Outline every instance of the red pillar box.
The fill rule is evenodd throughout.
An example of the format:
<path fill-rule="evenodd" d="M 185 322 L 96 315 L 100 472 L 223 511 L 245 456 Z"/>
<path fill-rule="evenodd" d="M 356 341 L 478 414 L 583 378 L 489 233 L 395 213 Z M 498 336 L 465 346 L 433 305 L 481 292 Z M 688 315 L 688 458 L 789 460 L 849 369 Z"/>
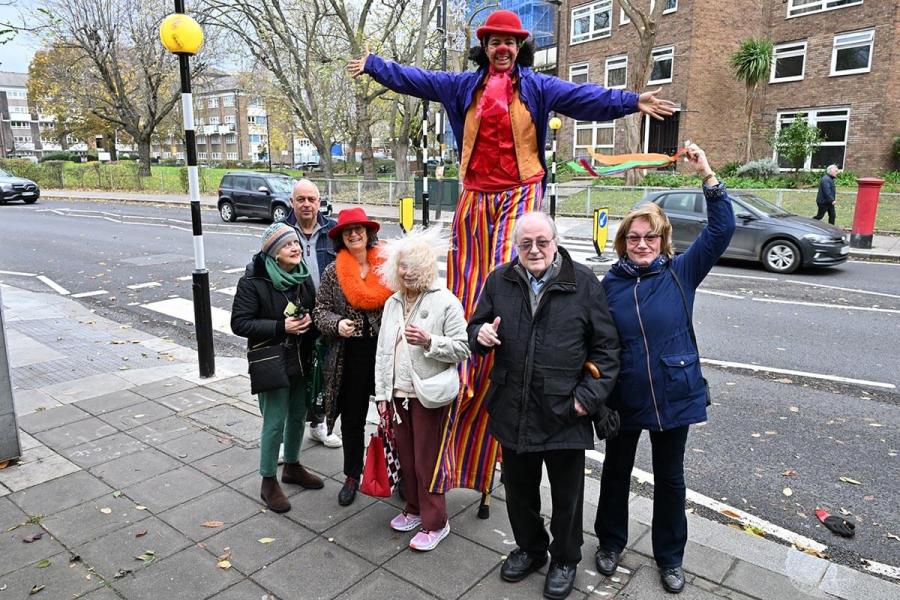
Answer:
<path fill-rule="evenodd" d="M 884 182 L 882 178 L 859 178 L 858 183 L 858 190 L 850 239 L 850 247 L 870 249 L 872 245 L 876 214 L 880 190 Z"/>

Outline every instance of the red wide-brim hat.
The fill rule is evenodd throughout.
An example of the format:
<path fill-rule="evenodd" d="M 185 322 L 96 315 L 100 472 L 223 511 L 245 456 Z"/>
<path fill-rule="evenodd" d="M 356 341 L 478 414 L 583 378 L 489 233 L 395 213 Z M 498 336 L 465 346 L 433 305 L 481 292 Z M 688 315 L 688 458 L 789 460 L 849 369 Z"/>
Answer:
<path fill-rule="evenodd" d="M 482 40 L 491 34 L 507 34 L 512 35 L 520 39 L 525 39 L 530 35 L 529 31 L 522 28 L 521 21 L 516 13 L 508 10 L 497 10 L 490 14 L 483 25 L 476 30 L 477 39 Z"/>
<path fill-rule="evenodd" d="M 328 233 L 329 237 L 333 239 L 340 235 L 343 230 L 347 227 L 357 225 L 361 225 L 371 229 L 376 233 L 380 228 L 380 224 L 368 218 L 363 208 L 359 207 L 351 207 L 353 208 L 344 209 L 340 211 L 337 224 Z"/>

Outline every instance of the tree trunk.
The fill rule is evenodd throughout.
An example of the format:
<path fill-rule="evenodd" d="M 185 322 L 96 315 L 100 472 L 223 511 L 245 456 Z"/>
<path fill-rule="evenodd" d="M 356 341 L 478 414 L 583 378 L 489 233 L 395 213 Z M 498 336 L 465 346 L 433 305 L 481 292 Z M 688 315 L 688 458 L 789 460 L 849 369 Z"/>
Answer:
<path fill-rule="evenodd" d="M 139 138 L 135 137 L 138 144 L 139 164 L 138 177 L 149 177 L 151 174 L 151 141 L 149 133 L 148 135 Z"/>
<path fill-rule="evenodd" d="M 395 174 L 394 179 L 399 182 L 396 195 L 401 196 L 407 194 L 406 184 L 412 179 L 412 175 L 407 158 L 409 151 L 409 142 L 408 138 L 395 138 L 392 144 L 392 151 L 394 156 L 395 168 Z"/>
<path fill-rule="evenodd" d="M 745 157 L 745 163 L 752 161 L 752 125 L 753 107 L 757 86 L 755 85 L 747 89 L 747 98 L 745 108 L 745 112 L 747 120 L 746 148 Z"/>
<path fill-rule="evenodd" d="M 369 104 L 363 92 L 358 90 L 356 95 L 357 131 L 357 139 L 361 152 L 361 162 L 363 171 L 362 176 L 365 181 L 375 181 L 376 179 L 374 154 L 372 146 L 371 121 L 369 111 Z"/>
<path fill-rule="evenodd" d="M 626 148 L 629 153 L 638 153 L 642 151 L 641 126 L 643 114 L 638 112 L 625 117 L 625 134 Z M 644 177 L 643 170 L 632 169 L 627 171 L 625 177 L 627 185 L 640 185 Z"/>

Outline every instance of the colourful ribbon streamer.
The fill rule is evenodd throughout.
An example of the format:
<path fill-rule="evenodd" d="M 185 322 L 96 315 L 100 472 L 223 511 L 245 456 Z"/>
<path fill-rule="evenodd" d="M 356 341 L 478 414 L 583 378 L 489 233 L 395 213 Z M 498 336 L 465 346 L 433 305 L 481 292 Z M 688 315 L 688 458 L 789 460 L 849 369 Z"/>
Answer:
<path fill-rule="evenodd" d="M 594 177 L 608 176 L 632 169 L 656 169 L 666 167 L 676 162 L 683 154 L 685 149 L 681 148 L 673 156 L 657 153 L 638 153 L 615 155 L 605 155 L 589 151 L 592 159 L 603 166 L 595 167 L 585 158 L 579 159 L 575 165 L 574 162 L 566 163 L 576 171 L 584 171 Z"/>

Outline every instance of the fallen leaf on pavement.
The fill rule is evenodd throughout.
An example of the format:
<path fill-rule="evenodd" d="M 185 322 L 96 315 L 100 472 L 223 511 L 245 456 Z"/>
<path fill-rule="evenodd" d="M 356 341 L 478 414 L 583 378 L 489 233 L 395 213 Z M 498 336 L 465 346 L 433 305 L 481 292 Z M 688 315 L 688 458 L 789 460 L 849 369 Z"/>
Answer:
<path fill-rule="evenodd" d="M 779 383 L 790 384 L 794 383 L 791 379 L 787 378 L 778 378 L 774 380 Z"/>
<path fill-rule="evenodd" d="M 751 437 L 757 438 L 761 437 L 761 434 L 757 432 L 753 432 L 755 433 L 751 433 Z"/>
<path fill-rule="evenodd" d="M 26 536 L 21 540 L 25 543 L 31 543 L 41 539 L 43 535 L 43 532 L 39 532 L 37 533 L 33 533 Z"/>
<path fill-rule="evenodd" d="M 789 408 L 790 412 L 797 413 L 799 412 L 799 407 L 794 406 L 790 406 Z"/>
<path fill-rule="evenodd" d="M 147 507 L 140 505 L 136 505 L 134 509 L 139 510 L 144 511 L 142 510 L 147 510 Z"/>
<path fill-rule="evenodd" d="M 887 538 L 892 539 L 898 541 L 900 541 L 900 536 L 897 535 L 892 533 L 887 533 L 886 536 Z"/>
<path fill-rule="evenodd" d="M 216 520 L 211 520 L 202 523 L 202 527 L 209 528 L 216 528 L 220 527 L 224 525 L 224 522 Z"/>
<path fill-rule="evenodd" d="M 793 495 L 793 492 L 791 488 L 787 487 L 785 487 L 782 492 L 784 496 L 789 497 Z"/>
<path fill-rule="evenodd" d="M 761 529 L 757 527 L 750 525 L 744 525 L 742 529 L 746 532 L 757 537 L 765 537 L 765 532 Z"/>
<path fill-rule="evenodd" d="M 874 500 L 876 498 L 872 495 L 866 495 L 868 496 L 864 496 L 864 500 L 868 502 L 870 502 Z"/>
<path fill-rule="evenodd" d="M 219 555 L 217 558 L 218 561 L 230 560 L 232 554 L 230 548 L 226 547 L 224 550 L 223 554 Z"/>
<path fill-rule="evenodd" d="M 143 561 L 145 564 L 149 564 L 155 560 L 155 552 L 151 550 L 146 550 L 143 554 L 135 556 L 135 559 Z"/>
<path fill-rule="evenodd" d="M 149 530 L 143 530 L 135 534 L 135 538 L 139 538 L 144 536 L 147 535 L 148 531 Z"/>
<path fill-rule="evenodd" d="M 840 511 L 843 515 L 848 516 L 846 515 L 851 515 L 852 513 L 843 507 L 840 507 Z"/>
<path fill-rule="evenodd" d="M 807 554 L 813 556 L 820 558 L 827 558 L 826 554 L 822 552 L 795 542 L 794 547 L 798 550 Z"/>
<path fill-rule="evenodd" d="M 118 498 L 122 495 L 122 491 L 114 491 L 112 495 L 114 498 Z"/>
<path fill-rule="evenodd" d="M 100 508 L 99 511 L 104 514 L 108 515 L 112 513 L 112 509 L 107 507 L 103 507 L 105 508 Z"/>
<path fill-rule="evenodd" d="M 855 485 L 861 485 L 861 482 L 846 476 L 842 476 L 838 479 L 843 482 Z"/>
<path fill-rule="evenodd" d="M 728 509 L 724 509 L 720 511 L 720 513 L 728 517 L 734 519 L 739 520 L 742 518 L 738 514 Z"/>
<path fill-rule="evenodd" d="M 793 469 L 789 469 L 781 473 L 784 476 L 796 476 L 797 472 Z"/>
<path fill-rule="evenodd" d="M 10 460 L 2 460 L 4 461 L 0 461 L 0 470 L 4 469 L 10 464 Z"/>
<path fill-rule="evenodd" d="M 43 585 L 34 585 L 31 589 L 28 595 L 32 595 L 36 594 L 44 589 L 46 587 Z"/>
<path fill-rule="evenodd" d="M 231 562 L 228 560 L 222 560 L 217 563 L 217 567 L 218 567 L 224 570 L 227 570 L 231 568 Z"/>
<path fill-rule="evenodd" d="M 131 569 L 120 569 L 114 574 L 113 578 L 115 579 L 119 579 L 133 572 L 132 571 Z"/>
<path fill-rule="evenodd" d="M 34 568 L 46 568 L 52 564 L 50 560 L 46 559 L 44 559 L 34 564 Z"/>
<path fill-rule="evenodd" d="M 259 543 L 264 544 L 268 544 L 273 542 L 276 540 L 273 538 L 267 537 L 263 537 L 258 540 Z"/>

